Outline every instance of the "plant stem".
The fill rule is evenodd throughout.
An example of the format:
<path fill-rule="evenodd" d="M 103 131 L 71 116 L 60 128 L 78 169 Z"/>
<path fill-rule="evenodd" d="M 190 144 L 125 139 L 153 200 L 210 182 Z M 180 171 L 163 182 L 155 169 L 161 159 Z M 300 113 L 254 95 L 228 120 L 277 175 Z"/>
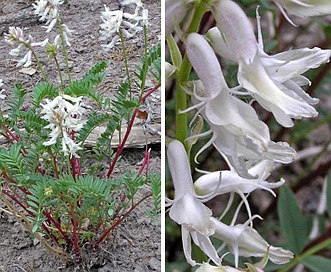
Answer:
<path fill-rule="evenodd" d="M 71 202 L 70 207 L 70 213 L 72 220 L 73 225 L 72 234 L 74 240 L 74 244 L 76 256 L 77 261 L 80 257 L 80 255 L 79 244 L 78 246 L 79 241 L 77 232 L 78 222 L 76 218 L 74 213 L 75 209 L 74 205 Z"/>
<path fill-rule="evenodd" d="M 107 174 L 107 178 L 109 178 L 114 169 L 118 159 L 122 151 L 130 133 L 136 116 L 139 109 L 135 108 L 131 117 L 131 119 L 126 130 L 126 132 L 123 139 L 119 145 L 113 161 L 112 162 Z"/>
<path fill-rule="evenodd" d="M 147 150 L 144 152 L 145 154 L 144 160 L 139 170 L 138 175 L 139 176 L 140 176 L 146 166 L 146 177 L 148 177 L 148 173 L 150 160 L 150 150 Z M 147 144 L 146 147 L 147 149 Z"/>
<path fill-rule="evenodd" d="M 150 197 L 152 196 L 152 194 L 148 194 L 137 202 L 136 204 L 132 205 L 132 207 L 117 221 L 107 230 L 103 233 L 96 243 L 95 242 L 94 248 L 97 248 L 102 241 L 106 238 L 108 234 L 124 220 L 135 208 L 145 200 Z"/>
<path fill-rule="evenodd" d="M 307 257 L 312 255 L 326 247 L 330 245 L 331 245 L 331 238 L 328 239 L 320 243 L 306 251 L 301 254 L 297 255 L 294 259 L 284 267 L 278 270 L 278 272 L 284 272 L 288 271 L 293 267 L 300 263 L 300 261 Z"/>
<path fill-rule="evenodd" d="M 60 79 L 61 87 L 63 89 L 64 89 L 64 85 L 62 75 L 60 68 L 59 63 L 55 55 L 54 59 L 56 64 Z"/>
<path fill-rule="evenodd" d="M 68 57 L 66 48 L 65 43 L 63 32 L 63 28 L 61 24 L 61 21 L 58 16 L 57 21 L 60 33 L 61 43 L 64 57 L 66 65 L 66 67 L 69 83 L 71 83 L 72 82 L 70 72 Z"/>
<path fill-rule="evenodd" d="M 39 70 L 40 70 L 45 81 L 45 82 L 49 84 L 49 82 L 45 72 L 44 71 L 40 62 L 36 54 L 31 46 L 25 43 L 23 44 L 31 51 L 34 58 L 38 66 Z"/>
<path fill-rule="evenodd" d="M 125 134 L 123 139 L 121 143 L 118 147 L 115 157 L 111 164 L 107 174 L 107 178 L 109 178 L 114 169 L 118 159 L 124 147 L 130 133 L 136 116 L 138 111 L 138 108 L 135 108 L 132 115 Z M 157 85 L 151 90 L 143 96 L 141 97 L 139 102 L 142 103 L 151 93 L 155 91 L 160 87 L 160 83 Z"/>
<path fill-rule="evenodd" d="M 131 80 L 128 67 L 127 55 L 125 47 L 124 39 L 123 38 L 123 34 L 121 29 L 120 27 L 119 32 L 122 47 L 122 51 L 124 60 L 125 68 L 126 73 L 129 87 L 129 99 L 130 101 L 132 97 Z"/>
<path fill-rule="evenodd" d="M 144 38 L 144 55 L 143 72 L 143 78 L 141 80 L 140 90 L 140 94 L 139 97 L 142 97 L 144 92 L 146 79 L 148 67 L 148 53 L 147 46 L 148 48 L 147 41 L 147 35 L 146 26 L 145 24 L 143 28 Z"/>
<path fill-rule="evenodd" d="M 187 96 L 185 91 L 183 87 L 183 83 L 187 82 L 191 71 L 192 67 L 186 55 L 185 55 L 182 62 L 178 74 L 177 72 L 176 91 L 176 138 L 184 144 L 188 151 L 189 146 L 184 142 L 188 135 L 187 120 L 187 113 L 179 113 L 187 108 Z M 204 3 L 201 3 L 195 7 L 194 15 L 192 19 L 191 23 L 188 29 L 187 33 L 197 32 L 202 18 L 204 14 L 207 10 L 204 5 Z"/>

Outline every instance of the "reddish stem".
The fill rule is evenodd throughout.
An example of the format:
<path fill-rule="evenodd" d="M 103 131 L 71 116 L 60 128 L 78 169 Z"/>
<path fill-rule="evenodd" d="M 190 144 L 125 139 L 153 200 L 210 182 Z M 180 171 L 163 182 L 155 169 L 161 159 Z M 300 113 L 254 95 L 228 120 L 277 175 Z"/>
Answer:
<path fill-rule="evenodd" d="M 155 86 L 149 91 L 139 99 L 139 101 L 140 103 L 144 101 L 148 96 L 158 89 L 161 85 L 160 82 L 159 84 Z"/>
<path fill-rule="evenodd" d="M 119 144 L 115 157 L 111 164 L 107 174 L 107 178 L 109 178 L 114 169 L 118 159 L 124 147 L 130 133 L 136 116 L 138 111 L 138 108 L 135 108 L 133 112 L 132 116 L 125 134 L 121 144 Z M 149 91 L 139 99 L 139 102 L 142 103 L 148 96 L 159 88 L 161 84 L 159 84 Z"/>
<path fill-rule="evenodd" d="M 57 166 L 56 157 L 54 156 L 51 158 L 53 159 L 54 169 L 55 175 L 58 180 L 59 178 L 58 167 Z"/>
<path fill-rule="evenodd" d="M 13 139 L 14 141 L 18 142 L 19 141 L 19 137 L 13 134 L 5 124 L 3 124 L 3 127 L 6 131 Z"/>
<path fill-rule="evenodd" d="M 44 214 L 46 216 L 50 223 L 52 223 L 54 226 L 60 233 L 66 242 L 68 246 L 72 243 L 71 242 L 67 235 L 62 229 L 60 223 L 55 220 L 50 212 L 45 211 Z M 56 238 L 55 237 L 56 241 L 56 243 L 58 239 Z"/>
<path fill-rule="evenodd" d="M 120 145 L 119 145 L 116 153 L 114 159 L 111 164 L 107 174 L 107 178 L 109 178 L 114 169 L 118 159 L 122 151 L 130 133 L 136 116 L 139 109 L 135 108 L 130 121 L 124 137 Z"/>
<path fill-rule="evenodd" d="M 99 244 L 107 237 L 109 233 L 123 221 L 135 208 L 145 200 L 153 195 L 151 194 L 148 195 L 144 197 L 131 207 L 121 218 L 117 221 L 107 230 L 103 233 L 96 243 L 95 242 L 94 248 L 98 248 Z"/>
<path fill-rule="evenodd" d="M 72 231 L 72 235 L 74 240 L 74 244 L 76 255 L 76 256 L 77 261 L 80 257 L 79 245 L 78 244 L 79 240 L 77 232 L 78 221 L 77 220 L 74 213 L 75 208 L 73 204 L 70 204 L 70 214 L 72 218 L 73 227 Z"/>
<path fill-rule="evenodd" d="M 149 166 L 150 162 L 150 150 L 143 152 L 145 153 L 145 157 L 141 167 L 140 168 L 138 174 L 139 177 L 143 171 L 143 170 L 146 166 L 146 177 L 148 177 Z"/>

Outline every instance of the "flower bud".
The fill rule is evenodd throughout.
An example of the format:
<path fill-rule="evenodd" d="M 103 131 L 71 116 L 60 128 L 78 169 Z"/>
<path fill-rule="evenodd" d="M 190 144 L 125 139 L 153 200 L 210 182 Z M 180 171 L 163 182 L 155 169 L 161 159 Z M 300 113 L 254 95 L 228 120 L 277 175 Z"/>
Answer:
<path fill-rule="evenodd" d="M 218 60 L 213 50 L 209 44 L 203 36 L 199 34 L 195 33 L 191 33 L 185 41 L 186 49 L 186 53 L 191 64 L 197 74 L 202 82 L 205 88 L 205 97 L 200 97 L 201 100 L 206 99 L 213 99 L 221 92 L 223 88 L 228 88 L 226 83 Z"/>
<path fill-rule="evenodd" d="M 239 5 L 232 1 L 228 0 L 219 0 L 214 4 L 212 8 L 212 12 L 215 18 L 218 27 L 225 39 L 225 43 L 232 51 L 236 53 L 237 60 L 243 60 L 247 63 L 250 63 L 251 59 L 253 59 L 256 53 L 257 49 L 257 44 L 253 27 L 251 23 L 246 15 Z"/>
<path fill-rule="evenodd" d="M 280 9 L 283 13 L 284 9 L 288 12 L 288 13 L 303 17 L 312 16 L 324 15 L 331 14 L 331 1 L 327 0 L 302 0 L 298 1 L 294 0 L 274 0 L 275 3 Z"/>
<path fill-rule="evenodd" d="M 174 31 L 176 27 L 182 20 L 186 14 L 188 9 L 189 9 L 190 0 L 166 0 L 165 3 L 165 10 L 166 16 L 165 14 L 166 19 L 165 26 L 165 36 L 166 38 Z"/>

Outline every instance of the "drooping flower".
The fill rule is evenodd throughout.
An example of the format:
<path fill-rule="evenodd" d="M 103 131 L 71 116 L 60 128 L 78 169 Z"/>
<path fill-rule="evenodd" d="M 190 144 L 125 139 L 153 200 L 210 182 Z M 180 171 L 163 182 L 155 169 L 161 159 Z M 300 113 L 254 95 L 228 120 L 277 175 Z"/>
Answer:
<path fill-rule="evenodd" d="M 122 6 L 126 6 L 131 4 L 135 4 L 139 7 L 142 7 L 143 5 L 141 1 L 142 0 L 120 0 L 120 5 Z"/>
<path fill-rule="evenodd" d="M 248 169 L 248 173 L 255 178 L 249 178 L 251 179 L 241 177 L 233 170 L 228 171 L 228 170 L 212 172 L 203 175 L 196 180 L 194 184 L 195 192 L 199 195 L 208 195 L 212 193 L 221 195 L 222 194 L 232 193 L 236 193 L 240 195 L 245 204 L 250 218 L 252 218 L 249 204 L 246 198 L 245 194 L 248 194 L 257 189 L 262 189 L 268 191 L 275 196 L 275 194 L 271 189 L 277 188 L 284 184 L 285 180 L 283 178 L 278 182 L 271 183 L 266 181 L 272 170 L 274 165 L 274 162 L 270 160 L 265 160 L 260 162 L 253 167 Z"/>
<path fill-rule="evenodd" d="M 202 101 L 209 101 L 213 99 L 224 89 L 228 89 L 218 60 L 212 48 L 208 43 L 205 38 L 201 35 L 196 33 L 192 33 L 188 35 L 185 41 L 186 49 L 186 53 L 189 60 L 192 66 L 199 77 L 206 91 L 200 93 L 196 92 L 193 88 L 194 96 L 198 99 Z"/>
<path fill-rule="evenodd" d="M 169 215 L 172 220 L 181 225 L 182 233 L 182 237 L 184 253 L 188 263 L 193 266 L 197 264 L 191 257 L 191 237 L 195 244 L 201 248 L 216 264 L 220 263 L 217 253 L 209 238 L 215 231 L 214 226 L 211 220 L 212 211 L 203 204 L 204 197 L 198 197 L 194 191 L 189 163 L 185 149 L 181 142 L 175 140 L 169 143 L 167 151 L 168 163 L 172 178 L 175 190 L 175 195 L 174 200 L 169 200 L 169 205 L 171 205 Z"/>
<path fill-rule="evenodd" d="M 165 26 L 165 35 L 166 39 L 172 32 L 174 32 L 187 13 L 187 12 L 190 8 L 192 6 L 193 0 L 166 0 L 165 3 L 165 19 L 166 17 Z"/>
<path fill-rule="evenodd" d="M 283 264 L 289 262 L 293 257 L 293 253 L 289 251 L 279 247 L 274 247 L 268 244 L 256 230 L 251 227 L 246 224 L 248 223 L 231 226 L 227 225 L 214 218 L 212 220 L 215 224 L 216 228 L 215 232 L 213 236 L 225 242 L 229 249 L 232 254 L 233 252 L 235 259 L 235 266 L 238 267 L 239 256 L 248 257 L 264 257 L 268 254 L 269 260 L 276 264 Z"/>
<path fill-rule="evenodd" d="M 77 151 L 82 149 L 81 143 L 75 143 L 74 139 L 69 135 L 73 132 L 78 132 L 83 126 L 87 120 L 83 120 L 82 117 L 84 110 L 81 106 L 82 97 L 75 98 L 64 94 L 61 94 L 51 101 L 47 99 L 45 104 L 41 104 L 42 107 L 41 114 L 43 114 L 42 118 L 48 121 L 50 123 L 44 128 L 50 128 L 51 132 L 49 135 L 51 139 L 43 143 L 43 145 L 48 146 L 55 144 L 57 141 L 58 137 L 61 137 L 62 148 L 62 152 L 66 155 L 80 157 L 77 155 Z"/>
<path fill-rule="evenodd" d="M 24 47 L 28 49 L 28 51 L 22 59 L 18 61 L 17 66 L 18 67 L 23 65 L 25 67 L 29 67 L 32 63 L 32 54 L 33 56 L 32 50 L 35 48 L 39 47 L 43 47 L 48 43 L 48 39 L 43 40 L 45 41 L 39 42 L 34 42 L 34 38 L 30 35 L 26 39 L 22 29 L 18 27 L 10 27 L 8 33 L 5 33 L 5 41 L 10 44 L 13 45 L 18 44 L 18 46 L 10 51 L 9 54 L 13 56 L 19 56 L 19 54 L 23 51 Z"/>
<path fill-rule="evenodd" d="M 108 44 L 104 45 L 100 45 L 108 51 L 119 41 L 120 37 L 118 34 L 121 28 L 121 30 L 124 36 L 129 38 L 133 37 L 136 33 L 141 31 L 143 28 L 141 27 L 148 24 L 148 10 L 143 8 L 141 1 L 132 1 L 137 5 L 134 14 L 126 13 L 121 10 L 117 10 L 111 11 L 105 4 L 105 11 L 101 13 L 101 18 L 104 22 L 100 25 L 101 29 L 100 32 L 101 36 L 100 40 L 111 40 Z"/>
<path fill-rule="evenodd" d="M 65 24 L 62 24 L 63 34 L 64 41 L 70 48 L 72 39 L 72 34 L 74 31 L 68 28 L 69 27 Z M 54 40 L 54 43 L 58 48 L 60 44 L 60 35 L 57 35 Z"/>
<path fill-rule="evenodd" d="M 252 178 L 247 169 L 264 159 L 270 160 L 283 163 L 291 163 L 296 157 L 296 151 L 284 142 L 271 142 L 268 126 L 258 119 L 257 114 L 252 106 L 242 101 L 229 93 L 227 86 L 224 86 L 216 97 L 203 103 L 199 99 L 202 95 L 193 96 L 192 100 L 194 105 L 190 108 L 197 108 L 209 125 L 212 137 L 209 141 L 197 154 L 197 156 L 212 143 L 215 147 L 226 160 L 230 167 L 236 171 L 241 177 Z M 202 94 L 206 92 L 201 82 L 197 81 L 193 85 L 194 93 Z"/>
<path fill-rule="evenodd" d="M 196 271 L 197 272 L 248 272 L 262 272 L 264 271 L 260 268 L 258 267 L 253 267 L 254 270 L 244 270 L 231 267 L 227 266 L 222 266 L 216 267 L 211 265 L 207 263 L 203 263 Z"/>
<path fill-rule="evenodd" d="M 2 89 L 1 88 L 0 95 L 0 99 L 5 99 L 6 97 L 6 95 L 5 94 L 1 94 L 6 90 Z M 3 85 L 4 84 L 2 79 L 0 79 L 0 89 Z"/>
<path fill-rule="evenodd" d="M 331 1 L 327 0 L 273 0 L 285 16 L 286 18 L 287 16 L 285 12 L 286 11 L 291 14 L 304 17 L 313 16 L 326 15 L 331 14 Z"/>
<path fill-rule="evenodd" d="M 58 11 L 58 6 L 63 4 L 65 0 L 37 0 L 36 3 L 32 4 L 35 10 L 35 14 L 39 16 L 40 17 L 39 21 L 46 21 L 47 26 L 43 26 L 47 29 L 46 30 L 47 33 L 51 31 L 54 27 L 57 21 Z"/>
<path fill-rule="evenodd" d="M 278 123 L 286 127 L 293 127 L 293 122 L 290 118 L 299 119 L 303 117 L 317 117 L 317 112 L 311 105 L 317 104 L 318 100 L 310 97 L 301 87 L 310 81 L 300 74 L 310 69 L 315 68 L 328 61 L 331 54 L 331 50 L 322 50 L 318 48 L 308 49 L 308 48 L 292 50 L 272 56 L 268 56 L 263 50 L 262 38 L 259 34 L 259 44 L 256 40 L 253 28 L 249 20 L 242 9 L 235 2 L 228 0 L 219 0 L 212 6 L 212 11 L 217 22 L 217 27 L 220 32 L 213 30 L 207 36 L 215 51 L 224 57 L 239 63 L 238 76 L 238 80 L 241 86 L 247 90 L 251 95 L 255 99 L 267 110 L 272 112 Z M 257 32 L 261 33 L 260 26 Z"/>

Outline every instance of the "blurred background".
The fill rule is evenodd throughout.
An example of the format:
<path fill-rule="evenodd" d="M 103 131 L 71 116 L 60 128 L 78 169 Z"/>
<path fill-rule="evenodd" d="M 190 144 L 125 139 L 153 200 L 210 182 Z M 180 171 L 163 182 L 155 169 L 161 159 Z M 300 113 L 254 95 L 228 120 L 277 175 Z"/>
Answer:
<path fill-rule="evenodd" d="M 319 113 L 317 118 L 298 120 L 294 120 L 295 126 L 289 129 L 281 127 L 270 113 L 261 108 L 257 103 L 252 103 L 259 115 L 261 120 L 268 124 L 272 141 L 286 141 L 298 152 L 298 160 L 289 165 L 278 165 L 267 181 L 276 182 L 282 177 L 286 180 L 286 186 L 276 191 L 277 197 L 273 197 L 269 192 L 258 190 L 254 191 L 248 198 L 252 209 L 252 213 L 261 215 L 264 221 L 254 220 L 254 226 L 265 239 L 274 246 L 279 245 L 292 251 L 297 255 L 308 256 L 291 268 L 284 268 L 269 263 L 265 269 L 267 271 L 293 271 L 297 272 L 312 271 L 330 271 L 331 263 L 331 249 L 330 245 L 331 229 L 331 118 L 331 63 L 327 63 L 318 69 L 314 69 L 305 74 L 311 81 L 311 85 L 303 87 L 309 95 L 320 100 L 316 107 Z M 252 24 L 256 25 L 256 9 L 259 5 L 265 52 L 271 55 L 291 49 L 307 47 L 312 48 L 316 46 L 325 49 L 330 49 L 331 39 L 331 16 L 304 18 L 290 16 L 296 26 L 291 25 L 284 17 L 276 6 L 270 1 L 241 0 L 237 2 L 251 19 Z M 196 271 L 187 264 L 183 253 L 180 226 L 173 222 L 166 212 L 166 271 Z M 229 169 L 215 147 L 211 146 L 198 157 L 199 165 L 191 161 L 193 181 L 202 175 L 193 169 L 197 168 L 212 171 Z M 175 138 L 175 95 L 174 82 L 170 82 L 166 89 L 166 135 L 170 138 Z M 237 65 L 229 61 L 220 59 L 221 65 L 229 87 L 237 86 Z M 216 215 L 220 215 L 228 202 L 228 195 L 215 198 L 206 204 Z M 212 27 L 216 25 L 215 21 L 211 13 L 206 13 L 203 18 L 200 28 L 199 33 L 204 34 Z M 169 171 L 166 170 L 166 196 L 173 200 L 173 187 Z M 192 150 L 192 154 L 196 153 L 211 137 L 199 138 Z M 193 246 L 193 259 L 201 262 L 207 260 L 197 247 Z M 233 265 L 233 259 L 231 253 L 223 258 L 223 265 Z M 236 222 L 242 223 L 247 220 L 246 210 L 242 209 L 243 213 Z M 230 224 L 234 211 L 230 211 L 223 221 Z M 240 266 L 244 268 L 244 262 L 256 263 L 258 259 L 242 259 Z M 175 38 L 184 55 L 184 48 L 178 38 L 174 33 Z M 167 48 L 166 57 L 170 63 L 170 56 Z M 188 123 L 196 112 L 192 111 Z M 181 26 L 183 30 L 186 26 L 185 20 Z M 235 201 L 240 202 L 240 197 L 236 196 Z M 195 78 L 194 72 L 190 77 Z M 223 252 L 228 252 L 226 247 Z M 207 124 L 205 130 L 209 130 Z"/>

